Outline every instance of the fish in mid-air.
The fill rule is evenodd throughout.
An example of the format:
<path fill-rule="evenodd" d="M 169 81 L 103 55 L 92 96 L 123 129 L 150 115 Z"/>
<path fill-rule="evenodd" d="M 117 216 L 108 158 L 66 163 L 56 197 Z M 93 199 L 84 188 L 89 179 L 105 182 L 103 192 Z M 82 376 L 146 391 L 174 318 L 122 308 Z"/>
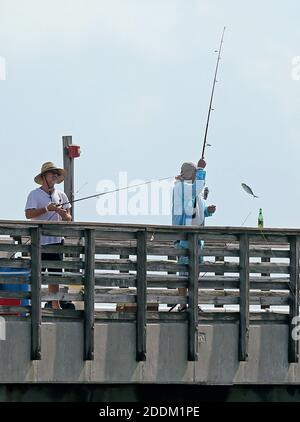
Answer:
<path fill-rule="evenodd" d="M 259 197 L 255 195 L 252 190 L 247 184 L 243 183 L 241 183 L 242 188 L 249 194 L 251 194 L 254 198 L 258 198 Z"/>

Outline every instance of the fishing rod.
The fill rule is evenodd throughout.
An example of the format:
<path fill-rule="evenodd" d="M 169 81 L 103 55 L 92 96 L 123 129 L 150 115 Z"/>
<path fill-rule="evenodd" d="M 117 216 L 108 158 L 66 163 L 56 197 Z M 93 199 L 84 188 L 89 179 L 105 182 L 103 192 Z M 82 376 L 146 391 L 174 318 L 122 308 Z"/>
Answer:
<path fill-rule="evenodd" d="M 132 188 L 152 183 L 158 181 L 167 180 L 173 178 L 175 176 L 172 176 L 164 178 L 153 180 L 130 186 L 128 186 L 114 190 L 109 191 L 100 193 L 95 195 L 93 195 L 78 199 L 57 204 L 58 207 L 62 207 L 63 205 L 70 204 L 81 201 L 101 196 L 107 194 L 117 192 L 123 190 Z M 49 218 L 45 221 L 49 221 L 52 220 L 53 216 L 55 215 L 55 211 L 53 211 Z M 14 252 L 8 259 L 12 259 L 17 253 L 18 252 Z M 30 238 L 23 244 L 25 245 L 31 240 Z M 87 183 L 87 181 L 84 185 L 84 187 Z M 81 190 L 81 188 L 77 191 Z"/>
<path fill-rule="evenodd" d="M 212 110 L 213 110 L 212 105 L 214 95 L 215 87 L 217 80 L 217 76 L 219 64 L 219 62 L 221 58 L 221 52 L 223 43 L 224 35 L 226 27 L 225 28 L 224 26 L 222 35 L 218 52 L 218 56 L 215 70 L 213 83 L 210 100 L 208 113 L 204 138 L 201 158 L 204 159 L 204 154 L 206 146 L 207 137 L 210 119 L 210 115 Z"/>
<path fill-rule="evenodd" d="M 174 176 L 169 176 L 171 177 L 168 177 L 152 180 L 145 182 L 117 189 L 105 192 L 102 192 L 98 194 L 92 195 L 85 197 L 69 201 L 62 203 L 57 204 L 59 208 L 67 204 L 73 204 L 73 203 L 89 199 L 94 198 L 111 193 L 114 193 L 119 191 L 133 188 L 145 185 L 152 183 L 161 181 L 165 180 L 174 179 Z M 55 211 L 54 211 L 46 221 L 50 221 L 55 214 Z M 8 258 L 11 259 L 15 256 L 17 252 L 15 252 Z M 31 239 L 28 239 L 25 244 L 26 245 L 29 241 Z M 84 187 L 87 183 L 87 181 L 84 185 Z"/>
<path fill-rule="evenodd" d="M 98 194 L 92 195 L 85 197 L 69 201 L 68 201 L 58 205 L 61 206 L 68 204 L 72 204 L 76 202 L 83 201 L 89 199 L 94 198 L 111 193 L 119 192 L 120 191 L 129 189 L 145 185 L 152 183 L 170 179 L 174 179 L 174 176 L 169 176 L 171 177 L 168 177 L 152 180 L 145 182 L 117 189 L 105 192 L 102 192 Z"/>

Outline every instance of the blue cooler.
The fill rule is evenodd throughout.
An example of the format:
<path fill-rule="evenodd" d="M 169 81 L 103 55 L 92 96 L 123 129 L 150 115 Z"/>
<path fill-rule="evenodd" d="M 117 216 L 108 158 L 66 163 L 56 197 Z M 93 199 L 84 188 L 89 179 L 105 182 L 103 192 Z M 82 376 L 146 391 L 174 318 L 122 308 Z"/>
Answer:
<path fill-rule="evenodd" d="M 30 292 L 30 287 L 29 280 L 30 272 L 29 270 L 7 267 L 0 267 L 0 271 L 1 275 L 5 275 L 12 278 L 12 284 L 0 284 L 0 296 L 1 298 L 1 291 L 12 291 L 21 292 L 19 291 Z M 20 299 L 0 298 L 0 304 L 0 305 L 11 306 L 28 306 L 31 300 L 27 299 Z M 25 280 L 27 281 L 27 284 L 13 284 L 13 281 L 15 276 L 26 276 Z"/>

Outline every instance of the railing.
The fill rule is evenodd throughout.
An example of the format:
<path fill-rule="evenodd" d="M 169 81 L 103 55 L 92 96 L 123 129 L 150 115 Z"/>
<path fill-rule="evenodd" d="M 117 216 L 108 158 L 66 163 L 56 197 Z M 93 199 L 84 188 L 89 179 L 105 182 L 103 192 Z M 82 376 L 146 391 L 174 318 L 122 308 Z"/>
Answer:
<path fill-rule="evenodd" d="M 192 361 L 198 358 L 198 325 L 209 323 L 237 323 L 239 327 L 239 357 L 241 361 L 247 360 L 250 323 L 289 323 L 290 335 L 294 327 L 294 317 L 298 316 L 299 302 L 299 231 L 290 229 L 258 229 L 223 227 L 211 227 L 207 228 L 113 224 L 69 223 L 44 223 L 0 221 L 0 267 L 30 270 L 30 276 L 0 273 L 0 284 L 4 290 L 6 285 L 30 283 L 30 291 L 18 291 L 0 290 L 0 299 L 31 300 L 28 306 L 0 306 L 0 313 L 5 314 L 5 318 L 31 319 L 31 356 L 33 360 L 41 359 L 41 321 L 52 321 L 82 319 L 84 323 L 84 360 L 92 360 L 94 356 L 94 321 L 119 322 L 131 322 L 136 324 L 136 357 L 138 361 L 146 359 L 146 345 L 147 323 L 177 322 L 188 324 L 187 358 Z M 65 245 L 47 246 L 47 252 L 65 253 L 64 261 L 42 261 L 41 256 L 46 247 L 40 245 L 40 236 L 42 235 L 65 236 Z M 50 300 L 71 301 L 77 304 L 75 310 L 42 309 L 42 303 Z M 298 342 L 289 335 L 289 362 L 298 362 Z M 170 312 L 167 304 L 188 304 L 188 312 Z M 49 294 L 46 286 L 50 284 L 59 284 L 61 288 L 58 294 Z M 188 249 L 175 248 L 174 243 L 179 240 L 188 240 Z M 188 264 L 179 264 L 175 258 L 181 256 L 189 256 Z M 178 296 L 178 288 L 188 288 L 187 296 Z M 204 250 L 198 247 L 198 238 L 205 241 Z M 62 268 L 62 273 L 50 272 L 56 268 Z M 110 308 L 105 310 L 102 304 L 109 304 Z M 204 258 L 199 264 L 199 256 Z"/>

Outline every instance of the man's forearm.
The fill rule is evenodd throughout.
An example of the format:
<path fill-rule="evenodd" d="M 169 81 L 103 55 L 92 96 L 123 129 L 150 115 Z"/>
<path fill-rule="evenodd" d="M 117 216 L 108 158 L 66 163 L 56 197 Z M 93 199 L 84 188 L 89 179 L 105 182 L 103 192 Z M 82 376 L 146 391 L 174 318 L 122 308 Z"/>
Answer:
<path fill-rule="evenodd" d="M 41 208 L 33 209 L 29 209 L 25 211 L 25 215 L 27 219 L 33 219 L 38 217 L 44 214 L 46 214 L 47 211 L 45 207 Z"/>

